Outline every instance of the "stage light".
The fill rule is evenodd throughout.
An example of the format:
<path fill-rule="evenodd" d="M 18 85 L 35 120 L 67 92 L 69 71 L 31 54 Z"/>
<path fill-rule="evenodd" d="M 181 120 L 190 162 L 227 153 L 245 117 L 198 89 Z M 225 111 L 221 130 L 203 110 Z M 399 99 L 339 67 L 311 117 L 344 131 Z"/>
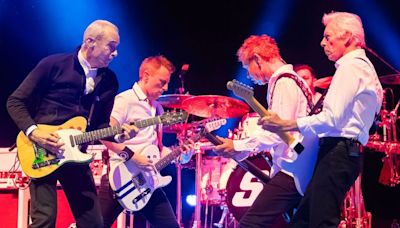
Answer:
<path fill-rule="evenodd" d="M 196 206 L 196 195 L 190 194 L 191 195 L 187 195 L 186 198 L 186 202 L 188 205 L 193 207 Z"/>

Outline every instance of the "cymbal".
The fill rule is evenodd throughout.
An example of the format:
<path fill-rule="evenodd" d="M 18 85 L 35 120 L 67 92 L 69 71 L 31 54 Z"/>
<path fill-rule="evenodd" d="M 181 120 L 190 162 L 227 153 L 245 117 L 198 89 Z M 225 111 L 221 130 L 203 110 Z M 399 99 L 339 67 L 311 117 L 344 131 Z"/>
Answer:
<path fill-rule="evenodd" d="M 167 94 L 159 97 L 157 100 L 163 107 L 172 108 L 181 108 L 182 104 L 183 101 L 189 98 L 193 97 L 193 95 L 185 94 Z"/>
<path fill-rule="evenodd" d="M 396 85 L 400 85 L 400 74 L 390 74 L 392 75 L 388 75 L 380 76 L 379 79 L 382 84 Z"/>
<path fill-rule="evenodd" d="M 320 88 L 323 89 L 328 89 L 333 77 L 331 76 L 327 77 L 326 77 L 318 79 L 315 81 L 314 82 L 314 87 Z"/>
<path fill-rule="evenodd" d="M 201 117 L 207 118 L 212 117 L 229 118 L 240 117 L 244 115 L 249 112 L 249 107 L 245 102 L 230 97 L 215 95 L 200 95 L 202 96 L 197 96 L 186 99 L 182 104 L 182 108 L 191 114 Z"/>
<path fill-rule="evenodd" d="M 188 129 L 192 127 L 192 124 L 188 123 L 179 123 L 181 124 L 176 124 L 165 126 L 163 126 L 163 132 L 166 133 L 170 133 L 175 134 L 183 132 L 183 131 Z"/>

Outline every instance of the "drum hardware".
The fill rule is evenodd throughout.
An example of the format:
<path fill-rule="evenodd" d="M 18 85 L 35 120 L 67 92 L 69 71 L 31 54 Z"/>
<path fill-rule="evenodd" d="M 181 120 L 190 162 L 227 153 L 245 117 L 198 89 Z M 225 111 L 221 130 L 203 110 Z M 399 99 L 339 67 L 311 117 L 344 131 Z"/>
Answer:
<path fill-rule="evenodd" d="M 179 90 L 179 94 L 172 94 L 164 95 L 160 96 L 157 100 L 163 107 L 175 109 L 181 109 L 183 101 L 194 96 L 187 94 L 182 94 L 185 92 L 184 85 L 184 74 L 186 74 L 188 70 L 189 65 L 185 63 L 182 67 L 179 77 L 181 81 L 181 87 L 177 90 Z M 176 176 L 177 180 L 176 192 L 177 196 L 176 201 L 176 213 L 177 221 L 180 227 L 183 227 L 181 222 L 182 218 L 181 207 L 182 209 L 181 196 L 181 172 L 182 166 L 179 162 L 175 162 L 176 168 Z M 193 128 L 191 124 L 183 123 L 185 124 L 175 125 L 169 126 L 169 128 L 162 128 L 167 133 L 177 133 L 177 139 L 184 139 L 187 135 L 191 133 L 189 129 Z"/>
<path fill-rule="evenodd" d="M 316 87 L 324 90 L 328 89 L 333 78 L 332 76 L 327 76 L 329 77 L 326 77 L 315 80 L 313 84 L 315 88 Z"/>
<path fill-rule="evenodd" d="M 232 213 L 230 213 L 226 203 L 222 203 L 220 207 L 220 208 L 222 211 L 221 217 L 219 221 L 217 223 L 213 223 L 213 226 L 220 228 L 226 227 L 225 228 L 229 227 L 234 228 L 239 227 L 238 223 L 233 216 Z"/>
<path fill-rule="evenodd" d="M 387 88 L 383 91 L 385 91 L 382 104 L 382 109 L 380 113 L 381 118 L 382 122 L 380 124 L 383 130 L 383 148 L 386 155 L 383 159 L 383 165 L 380 176 L 379 181 L 380 183 L 388 186 L 393 187 L 400 183 L 400 145 L 397 139 L 397 131 L 396 127 L 397 115 L 397 111 L 399 107 L 400 101 L 398 101 L 396 105 L 392 111 L 387 110 L 386 94 L 388 90 L 393 97 L 393 91 L 391 88 Z M 393 78 L 392 76 L 387 78 Z M 400 77 L 396 78 L 400 79 Z"/>
<path fill-rule="evenodd" d="M 381 76 L 380 75 L 379 80 L 382 84 L 395 85 L 400 85 L 400 73 L 398 73 L 396 74 L 387 75 Z"/>
<path fill-rule="evenodd" d="M 164 94 L 166 95 L 161 95 L 157 100 L 163 107 L 175 109 L 180 109 L 182 108 L 182 104 L 185 100 L 189 98 L 194 97 L 193 95 L 185 94 Z"/>
<path fill-rule="evenodd" d="M 338 227 L 341 228 L 349 228 L 353 227 L 358 228 L 371 228 L 372 225 L 371 220 L 372 218 L 371 213 L 365 210 L 364 202 L 362 194 L 361 185 L 361 173 L 356 180 L 354 184 L 347 193 L 342 207 L 342 219 Z"/>
<path fill-rule="evenodd" d="M 182 104 L 182 108 L 191 114 L 197 116 L 207 118 L 211 117 L 230 118 L 240 117 L 244 115 L 249 112 L 249 106 L 245 103 L 239 100 L 230 97 L 215 95 L 200 95 L 202 96 L 197 96 L 189 98 L 184 100 Z"/>

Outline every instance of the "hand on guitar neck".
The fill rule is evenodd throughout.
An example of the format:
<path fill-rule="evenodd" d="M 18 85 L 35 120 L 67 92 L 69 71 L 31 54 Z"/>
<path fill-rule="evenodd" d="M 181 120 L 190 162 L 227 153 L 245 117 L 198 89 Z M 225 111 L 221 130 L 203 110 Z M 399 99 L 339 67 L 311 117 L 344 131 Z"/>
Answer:
<path fill-rule="evenodd" d="M 272 113 L 263 107 L 254 97 L 254 93 L 253 88 L 238 81 L 234 80 L 227 83 L 227 88 L 232 91 L 236 95 L 244 99 L 249 105 L 255 111 L 265 119 L 262 121 L 268 121 L 271 116 L 277 121 L 268 126 L 269 122 L 264 122 L 264 129 L 271 127 L 270 129 L 274 130 L 275 133 L 288 145 L 292 148 L 299 154 L 304 150 L 304 146 L 300 142 L 287 132 L 289 130 L 298 130 L 296 121 L 292 120 L 293 121 L 284 121 L 279 118 L 276 114 Z"/>
<path fill-rule="evenodd" d="M 217 137 L 222 143 L 222 144 L 215 146 L 214 150 L 220 155 L 227 158 L 231 158 L 240 153 L 241 153 L 240 151 L 236 151 L 234 148 L 233 140 L 232 139 L 224 138 L 217 136 Z"/>
<path fill-rule="evenodd" d="M 122 128 L 122 133 L 116 136 L 118 143 L 126 142 L 125 141 L 130 139 L 136 136 L 140 129 L 134 125 L 124 124 L 120 127 Z M 113 122 L 113 118 L 111 116 L 111 123 Z M 114 127 L 116 125 L 115 123 Z"/>
<path fill-rule="evenodd" d="M 273 132 L 278 132 L 295 131 L 299 131 L 296 120 L 284 120 L 280 118 L 277 114 L 271 111 L 267 115 L 263 117 L 258 120 L 257 124 L 261 125 L 264 130 L 267 130 Z"/>

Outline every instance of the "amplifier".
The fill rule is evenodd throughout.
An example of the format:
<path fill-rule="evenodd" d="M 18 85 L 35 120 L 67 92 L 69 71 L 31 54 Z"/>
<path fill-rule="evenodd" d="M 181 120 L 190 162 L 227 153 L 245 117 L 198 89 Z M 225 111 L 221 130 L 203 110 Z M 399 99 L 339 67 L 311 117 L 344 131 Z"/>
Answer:
<path fill-rule="evenodd" d="M 17 149 L 15 148 L 11 151 L 9 151 L 9 148 L 0 148 L 0 189 L 9 189 L 21 187 L 21 185 L 29 179 L 22 171 L 17 157 Z M 100 182 L 101 176 L 106 173 L 106 167 L 103 163 L 102 155 L 108 151 L 104 145 L 89 145 L 87 149 L 87 153 L 93 154 L 94 160 L 89 164 L 92 170 L 93 175 L 96 185 L 99 186 Z"/>

